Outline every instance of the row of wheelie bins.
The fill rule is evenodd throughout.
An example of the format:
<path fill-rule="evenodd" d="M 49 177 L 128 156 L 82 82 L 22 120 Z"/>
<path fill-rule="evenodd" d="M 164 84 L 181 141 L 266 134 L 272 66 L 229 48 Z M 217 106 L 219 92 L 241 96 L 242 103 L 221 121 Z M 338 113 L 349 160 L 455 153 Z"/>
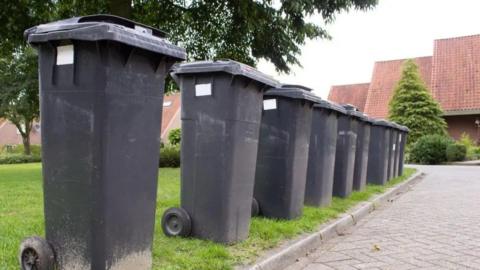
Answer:
<path fill-rule="evenodd" d="M 20 269 L 150 269 L 152 264 L 151 252 L 155 222 L 160 128 L 165 80 L 169 72 L 182 92 L 181 189 L 180 206 L 166 210 L 160 223 L 166 236 L 190 236 L 222 243 L 238 242 L 248 237 L 251 215 L 277 219 L 294 219 L 301 216 L 304 204 L 320 207 L 329 205 L 333 196 L 347 197 L 353 190 L 362 190 L 367 183 L 383 184 L 391 178 L 402 173 L 407 129 L 383 120 L 373 120 L 349 105 L 343 106 L 323 100 L 313 94 L 309 88 L 297 85 L 285 85 L 249 66 L 230 60 L 192 62 L 173 65 L 187 58 L 185 50 L 168 42 L 165 33 L 157 29 L 108 14 L 74 18 L 38 26 L 26 31 L 27 41 L 39 50 L 44 203 L 46 239 L 35 237 L 25 239 L 20 246 Z"/>

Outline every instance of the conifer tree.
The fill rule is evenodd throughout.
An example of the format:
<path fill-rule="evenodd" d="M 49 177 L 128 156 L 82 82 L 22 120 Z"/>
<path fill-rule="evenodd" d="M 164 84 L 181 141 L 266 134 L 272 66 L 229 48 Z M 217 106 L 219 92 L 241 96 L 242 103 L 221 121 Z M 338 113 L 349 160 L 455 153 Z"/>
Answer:
<path fill-rule="evenodd" d="M 408 144 L 411 145 L 424 135 L 431 135 L 433 134 L 446 135 L 446 123 L 442 116 L 443 113 L 438 103 L 434 100 L 421 77 L 417 66 L 413 60 L 407 60 L 404 64 L 401 78 L 395 87 L 394 94 L 389 104 L 389 120 L 407 126 L 410 130 Z"/>

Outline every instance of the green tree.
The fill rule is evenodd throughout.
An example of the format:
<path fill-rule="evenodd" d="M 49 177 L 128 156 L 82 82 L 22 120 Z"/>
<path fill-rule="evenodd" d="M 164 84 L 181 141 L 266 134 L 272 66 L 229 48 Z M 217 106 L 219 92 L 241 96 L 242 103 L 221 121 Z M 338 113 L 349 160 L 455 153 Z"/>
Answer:
<path fill-rule="evenodd" d="M 35 51 L 29 47 L 19 47 L 11 56 L 0 58 L 0 118 L 5 118 L 12 122 L 18 129 L 22 137 L 24 148 L 24 153 L 28 155 L 31 153 L 30 144 L 30 134 L 34 120 L 38 119 L 39 113 L 38 82 L 37 75 L 37 57 Z"/>
<path fill-rule="evenodd" d="M 439 104 L 434 100 L 420 76 L 417 66 L 413 60 L 407 60 L 404 65 L 401 78 L 397 84 L 392 98 L 389 104 L 389 118 L 390 120 L 406 126 L 410 129 L 409 140 L 409 145 L 413 144 L 421 137 L 427 135 L 446 135 L 446 123 L 442 116 L 443 114 Z"/>

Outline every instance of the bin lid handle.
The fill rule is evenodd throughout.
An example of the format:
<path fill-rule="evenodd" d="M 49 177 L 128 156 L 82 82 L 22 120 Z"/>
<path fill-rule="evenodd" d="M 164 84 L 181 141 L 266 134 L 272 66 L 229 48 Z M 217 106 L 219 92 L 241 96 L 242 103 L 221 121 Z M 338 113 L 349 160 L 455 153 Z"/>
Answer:
<path fill-rule="evenodd" d="M 45 24 L 39 25 L 26 30 L 24 34 L 26 39 L 31 34 L 38 33 L 42 33 L 54 31 L 69 30 L 77 28 L 82 26 L 81 23 L 89 24 L 100 23 L 108 23 L 121 26 L 128 28 L 133 29 L 137 31 L 157 37 L 162 38 L 167 38 L 167 33 L 159 29 L 140 23 L 135 22 L 118 16 L 105 14 L 99 14 L 95 15 L 91 15 L 71 18 L 63 20 L 52 22 Z"/>
<path fill-rule="evenodd" d="M 137 30 L 145 30 L 149 33 L 155 36 L 165 38 L 167 35 L 167 33 L 159 29 L 140 23 L 124 18 L 118 16 L 105 14 L 98 14 L 96 15 L 91 15 L 79 17 L 78 21 L 79 23 L 84 22 L 104 22 L 116 24 L 120 25 Z"/>

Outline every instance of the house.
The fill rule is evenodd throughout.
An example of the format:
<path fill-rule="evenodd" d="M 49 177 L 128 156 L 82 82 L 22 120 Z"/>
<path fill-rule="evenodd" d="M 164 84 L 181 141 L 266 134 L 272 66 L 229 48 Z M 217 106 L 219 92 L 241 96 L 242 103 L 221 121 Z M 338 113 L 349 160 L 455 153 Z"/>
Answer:
<path fill-rule="evenodd" d="M 171 130 L 177 128 L 181 128 L 181 96 L 180 92 L 177 92 L 164 96 L 163 107 L 162 119 L 161 132 L 161 141 L 165 143 L 168 141 L 168 135 Z"/>
<path fill-rule="evenodd" d="M 328 97 L 329 100 L 334 100 L 338 103 L 345 104 L 351 104 L 357 107 L 360 111 L 364 111 L 364 109 L 366 102 L 367 95 L 370 83 L 364 83 L 360 84 L 340 85 L 332 86 Z"/>
<path fill-rule="evenodd" d="M 165 143 L 168 139 L 168 134 L 171 129 L 178 128 L 181 126 L 180 113 L 181 96 L 179 92 L 166 95 L 164 97 L 162 118 L 161 133 L 161 141 Z M 0 146 L 7 145 L 13 145 L 22 144 L 22 138 L 17 128 L 10 122 L 4 119 L 0 119 Z M 41 131 L 39 123 L 35 123 L 32 130 L 30 137 L 31 144 L 41 144 Z"/>
<path fill-rule="evenodd" d="M 420 75 L 433 96 L 439 103 L 444 113 L 444 117 L 448 125 L 448 131 L 451 137 L 457 139 L 465 132 L 480 143 L 480 35 L 467 36 L 435 40 L 433 56 L 418 57 L 414 59 L 419 68 Z M 375 63 L 371 79 L 367 91 L 357 90 L 364 88 L 366 84 L 356 84 L 332 86 L 329 95 L 329 100 L 336 102 L 353 104 L 370 116 L 376 118 L 388 118 L 388 104 L 392 97 L 395 87 L 401 76 L 402 66 L 406 59 L 396 59 L 398 60 L 380 61 Z M 365 99 L 364 105 L 360 102 Z M 360 95 L 365 92 L 364 96 Z"/>
<path fill-rule="evenodd" d="M 16 126 L 11 122 L 4 119 L 0 119 L 0 146 L 7 145 L 13 145 L 22 144 L 22 138 Z M 41 139 L 40 138 L 40 127 L 39 123 L 34 123 L 30 136 L 30 140 L 31 144 L 40 144 Z"/>

